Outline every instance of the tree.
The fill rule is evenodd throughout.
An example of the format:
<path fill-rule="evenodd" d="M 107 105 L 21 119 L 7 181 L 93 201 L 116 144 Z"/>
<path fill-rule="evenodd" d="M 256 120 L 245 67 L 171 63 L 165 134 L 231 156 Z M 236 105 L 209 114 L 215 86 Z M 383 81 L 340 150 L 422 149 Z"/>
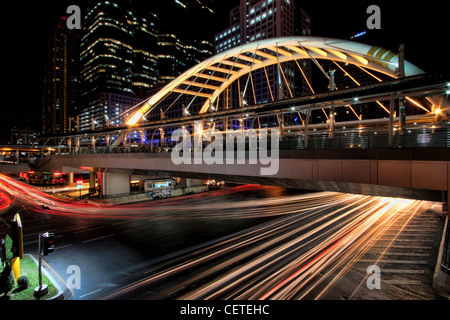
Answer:
<path fill-rule="evenodd" d="M 0 293 L 3 293 L 5 297 L 13 288 L 15 283 L 11 268 L 7 263 L 1 274 L 0 275 Z"/>
<path fill-rule="evenodd" d="M 13 242 L 12 238 L 8 235 L 5 236 L 7 237 L 3 240 L 2 241 L 2 250 L 1 259 L 3 264 L 8 263 L 14 256 L 12 250 L 13 246 Z"/>

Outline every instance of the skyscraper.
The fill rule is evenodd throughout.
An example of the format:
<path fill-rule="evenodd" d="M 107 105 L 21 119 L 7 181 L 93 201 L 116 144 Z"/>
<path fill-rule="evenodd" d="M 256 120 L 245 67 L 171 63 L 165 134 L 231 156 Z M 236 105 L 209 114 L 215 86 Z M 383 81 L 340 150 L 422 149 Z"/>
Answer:
<path fill-rule="evenodd" d="M 150 51 L 157 45 L 157 34 L 155 28 L 154 18 L 150 13 L 137 16 L 130 1 L 122 0 L 116 1 L 94 1 L 90 2 L 88 11 L 84 19 L 83 34 L 81 41 L 81 77 L 82 91 L 81 96 L 82 106 L 82 112 L 80 116 L 81 130 L 89 130 L 93 128 L 122 124 L 122 113 L 142 101 L 147 96 L 147 90 L 157 83 L 157 56 Z"/>
<path fill-rule="evenodd" d="M 295 33 L 294 16 L 294 5 L 293 0 L 241 0 L 240 5 L 230 11 L 230 27 L 217 34 L 215 38 L 216 53 L 219 53 L 237 46 L 257 40 L 279 37 L 291 36 Z"/>
<path fill-rule="evenodd" d="M 309 16 L 302 10 L 295 6 L 294 0 L 241 0 L 239 5 L 230 11 L 230 26 L 215 35 L 215 52 L 219 53 L 244 44 L 264 39 L 297 35 L 311 35 L 311 22 Z M 247 100 L 252 101 L 256 99 L 255 103 L 263 103 L 283 99 L 287 99 L 299 94 L 306 94 L 308 89 L 303 77 L 296 75 L 298 68 L 294 62 L 289 62 L 282 65 L 276 65 L 252 72 L 252 77 L 255 83 L 254 88 L 254 96 Z M 304 62 L 302 68 L 307 78 L 311 77 L 311 70 L 309 62 Z M 238 104 L 239 98 L 233 92 L 230 104 L 234 105 Z M 273 118 L 264 120 L 271 122 L 277 121 Z M 302 13 L 296 15 L 296 11 Z"/>
<path fill-rule="evenodd" d="M 152 15 L 142 16 L 137 16 L 133 9 L 130 1 L 119 0 L 114 2 L 106 1 L 93 1 L 85 18 L 81 46 L 81 73 L 83 96 L 106 91 L 135 97 L 142 87 L 148 87 L 156 84 L 157 57 L 150 52 L 157 45 L 157 35 Z"/>
<path fill-rule="evenodd" d="M 62 17 L 54 32 L 52 34 L 48 42 L 48 54 L 44 82 L 43 105 L 43 134 L 53 134 L 68 133 L 76 127 L 70 124 L 70 118 L 75 118 L 79 111 L 79 50 L 80 36 L 76 32 L 68 30 L 66 24 L 66 18 Z"/>
<path fill-rule="evenodd" d="M 84 20 L 83 35 L 81 42 L 81 65 L 82 99 L 83 111 L 80 116 L 81 130 L 89 130 L 93 128 L 119 125 L 123 124 L 126 117 L 126 111 L 150 96 L 156 86 L 161 85 L 171 80 L 189 68 L 212 54 L 212 44 L 208 45 L 205 41 L 191 42 L 170 31 L 167 21 L 160 20 L 158 9 L 172 12 L 165 5 L 160 8 L 152 3 L 127 0 L 115 0 L 111 1 L 90 1 L 89 10 Z M 171 4 L 174 10 L 180 6 L 182 11 L 185 5 L 180 2 Z"/>

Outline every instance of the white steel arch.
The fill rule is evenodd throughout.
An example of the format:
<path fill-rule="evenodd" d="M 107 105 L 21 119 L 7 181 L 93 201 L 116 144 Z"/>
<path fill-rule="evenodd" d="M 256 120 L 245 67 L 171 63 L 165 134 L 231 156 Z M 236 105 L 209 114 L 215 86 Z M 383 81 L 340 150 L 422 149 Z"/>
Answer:
<path fill-rule="evenodd" d="M 395 79 L 399 77 L 399 55 L 389 50 L 352 41 L 317 37 L 286 37 L 262 40 L 246 44 L 229 50 L 214 56 L 193 67 L 175 79 L 147 101 L 128 121 L 128 125 L 133 125 L 140 121 L 147 113 L 151 112 L 156 105 L 170 93 L 186 94 L 207 99 L 200 111 L 201 114 L 206 113 L 222 92 L 238 79 L 252 72 L 269 66 L 291 61 L 305 59 L 320 59 L 346 63 L 358 66 L 366 71 L 373 70 L 387 75 Z M 423 71 L 407 61 L 404 61 L 404 76 L 411 76 L 423 73 Z"/>

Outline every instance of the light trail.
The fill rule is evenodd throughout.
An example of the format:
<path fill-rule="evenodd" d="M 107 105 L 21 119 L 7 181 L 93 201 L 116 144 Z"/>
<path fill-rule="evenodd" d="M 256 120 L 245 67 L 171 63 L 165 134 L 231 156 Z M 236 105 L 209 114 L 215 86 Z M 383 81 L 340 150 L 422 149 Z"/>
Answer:
<path fill-rule="evenodd" d="M 146 299 L 215 300 L 285 300 L 323 297 L 339 277 L 351 267 L 353 262 L 367 250 L 368 246 L 385 227 L 394 223 L 400 214 L 406 213 L 414 215 L 419 209 L 423 202 L 419 201 L 326 192 L 254 199 L 226 200 L 227 195 L 239 197 L 239 192 L 264 189 L 260 186 L 245 186 L 177 199 L 125 206 L 99 206 L 62 201 L 0 174 L 0 209 L 10 205 L 15 200 L 37 206 L 34 210 L 41 210 L 38 206 L 43 205 L 51 206 L 51 210 L 43 210 L 45 214 L 72 217 L 114 219 L 220 221 L 265 218 L 271 218 L 251 228 L 182 251 L 146 271 L 147 277 L 123 287 L 103 298 L 108 299 L 131 295 Z M 325 284 L 325 279 L 337 275 Z"/>
<path fill-rule="evenodd" d="M 289 214 L 285 209 L 280 211 L 277 207 L 281 204 L 286 205 L 297 206 L 299 201 L 307 202 L 306 206 L 316 206 L 316 208 L 332 203 L 330 199 L 324 200 L 332 196 L 338 196 L 339 194 L 326 192 L 313 195 L 299 195 L 292 197 L 279 197 L 271 199 L 247 200 L 228 202 L 216 201 L 218 196 L 222 197 L 246 191 L 265 189 L 266 187 L 251 185 L 242 186 L 218 191 L 212 191 L 208 193 L 133 205 L 106 205 L 100 206 L 93 204 L 80 203 L 75 201 L 63 201 L 6 176 L 0 175 L 1 189 L 15 196 L 19 200 L 30 206 L 35 206 L 36 210 L 50 215 L 72 217 L 96 218 L 149 220 L 182 219 L 201 220 L 240 219 L 261 218 Z M 43 210 L 43 205 L 49 209 Z"/>
<path fill-rule="evenodd" d="M 422 201 L 352 195 L 329 196 L 329 197 L 308 200 L 299 198 L 284 206 L 272 207 L 266 210 L 275 210 L 279 217 L 265 223 L 187 253 L 153 268 L 148 277 L 127 286 L 109 295 L 104 299 L 114 299 L 123 295 L 133 294 L 145 299 L 212 300 L 263 300 L 268 299 L 281 300 L 302 299 L 315 290 L 319 289 L 318 298 L 331 288 L 333 281 L 324 285 L 322 281 L 334 273 L 344 272 L 355 258 L 362 254 L 367 246 L 382 229 L 394 221 L 403 212 L 417 211 L 421 205 Z"/>

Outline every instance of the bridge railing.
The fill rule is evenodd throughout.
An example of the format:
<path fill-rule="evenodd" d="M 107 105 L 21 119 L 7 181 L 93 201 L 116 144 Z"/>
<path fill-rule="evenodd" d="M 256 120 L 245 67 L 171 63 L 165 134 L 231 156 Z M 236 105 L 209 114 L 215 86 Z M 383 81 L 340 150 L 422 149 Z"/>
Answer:
<path fill-rule="evenodd" d="M 375 128 L 347 129 L 337 130 L 334 133 L 321 131 L 314 131 L 308 134 L 308 149 L 316 150 L 339 149 L 383 149 L 388 147 L 389 143 L 389 127 L 377 127 Z M 396 129 L 393 142 L 393 148 L 441 148 L 450 147 L 450 126 L 446 123 L 431 125 L 406 127 L 404 130 Z M 284 136 L 280 144 L 280 149 L 291 150 L 301 150 L 306 149 L 305 145 L 305 136 L 302 132 L 297 134 Z"/>
<path fill-rule="evenodd" d="M 366 127 L 340 128 L 336 129 L 332 132 L 327 130 L 312 130 L 307 134 L 308 142 L 306 148 L 305 133 L 301 130 L 293 131 L 286 127 L 284 132 L 280 139 L 280 150 L 328 150 L 351 149 L 386 149 L 389 145 L 389 128 L 385 126 L 375 126 L 373 127 Z M 450 147 L 450 123 L 442 122 L 442 123 L 419 125 L 416 124 L 407 126 L 403 129 L 396 127 L 394 130 L 393 143 L 392 148 L 445 148 Z M 60 155 L 69 154 L 97 154 L 120 153 L 154 153 L 169 152 L 177 144 L 169 138 L 171 137 L 165 137 L 163 145 L 157 139 L 152 143 L 148 142 L 144 144 L 138 141 L 117 147 L 111 148 L 105 145 L 88 146 L 63 150 Z M 248 139 L 245 144 L 248 146 Z"/>

